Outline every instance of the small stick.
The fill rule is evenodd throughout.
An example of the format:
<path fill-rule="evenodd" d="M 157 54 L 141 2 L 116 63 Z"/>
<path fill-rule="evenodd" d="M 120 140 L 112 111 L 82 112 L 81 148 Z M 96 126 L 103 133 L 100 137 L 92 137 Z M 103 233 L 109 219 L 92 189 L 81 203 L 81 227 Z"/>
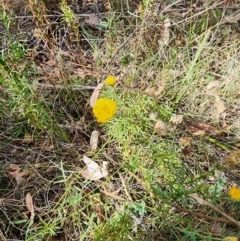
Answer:
<path fill-rule="evenodd" d="M 203 199 L 199 196 L 198 195 L 197 193 L 193 193 L 195 194 L 190 194 L 189 196 L 196 200 L 200 205 L 204 205 L 209 207 L 220 214 L 226 218 L 230 221 L 231 221 L 231 223 L 235 224 L 235 225 L 240 227 L 240 222 L 236 220 L 222 211 L 218 208 L 212 204 L 207 201 Z"/>
<path fill-rule="evenodd" d="M 206 219 L 217 222 L 232 224 L 232 221 L 231 221 L 227 219 L 214 217 L 205 215 L 201 213 L 197 212 L 184 208 L 179 205 L 178 205 L 174 207 L 176 207 L 176 209 L 177 209 L 184 212 L 188 213 L 194 216 L 200 217 L 201 218 Z"/>
<path fill-rule="evenodd" d="M 42 88 L 46 88 L 61 89 L 65 89 L 78 90 L 82 91 L 83 90 L 93 90 L 97 87 L 95 86 L 88 86 L 72 85 L 67 85 L 67 86 L 56 84 L 57 85 L 50 84 L 46 84 L 38 83 L 37 86 Z"/>

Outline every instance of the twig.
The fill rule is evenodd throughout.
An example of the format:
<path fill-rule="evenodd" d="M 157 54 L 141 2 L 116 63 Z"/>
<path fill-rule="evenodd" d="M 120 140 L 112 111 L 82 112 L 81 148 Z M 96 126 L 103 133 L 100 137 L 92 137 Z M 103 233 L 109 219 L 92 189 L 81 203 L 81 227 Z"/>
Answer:
<path fill-rule="evenodd" d="M 194 216 L 197 216 L 201 218 L 207 219 L 213 221 L 224 223 L 232 224 L 232 221 L 231 221 L 227 219 L 214 217 L 205 215 L 201 213 L 197 212 L 184 208 L 179 205 L 177 205 L 176 207 L 175 205 L 176 209 L 177 209 L 184 212 L 188 213 Z"/>
<path fill-rule="evenodd" d="M 46 84 L 38 83 L 37 86 L 43 88 L 62 89 L 60 90 L 64 89 L 79 90 L 79 91 L 86 90 L 93 90 L 97 87 L 95 86 L 88 86 L 72 85 L 65 85 L 67 86 L 57 84 L 57 85 L 50 84 Z"/>
<path fill-rule="evenodd" d="M 196 200 L 200 205 L 204 205 L 209 207 L 220 214 L 226 218 L 230 221 L 231 221 L 231 223 L 235 224 L 235 225 L 240 227 L 240 222 L 236 220 L 222 211 L 218 208 L 212 204 L 207 201 L 203 199 L 199 196 L 198 195 L 197 193 L 193 193 L 195 194 L 190 194 L 189 196 Z"/>
<path fill-rule="evenodd" d="M 2 241 L 7 241 L 7 240 L 3 234 L 1 230 L 0 231 L 0 237 Z"/>
<path fill-rule="evenodd" d="M 59 17 L 63 17 L 66 15 L 62 14 L 52 14 L 50 15 L 42 15 L 42 17 L 43 17 L 47 18 L 45 17 L 52 18 Z M 26 16 L 17 16 L 12 18 L 14 19 L 18 19 L 31 18 L 35 18 L 34 16 L 30 15 Z M 75 16 L 80 17 L 88 17 L 93 15 L 97 15 L 93 13 L 90 14 L 75 14 Z M 103 16 L 107 14 L 105 13 L 99 13 L 99 15 L 103 15 Z"/>

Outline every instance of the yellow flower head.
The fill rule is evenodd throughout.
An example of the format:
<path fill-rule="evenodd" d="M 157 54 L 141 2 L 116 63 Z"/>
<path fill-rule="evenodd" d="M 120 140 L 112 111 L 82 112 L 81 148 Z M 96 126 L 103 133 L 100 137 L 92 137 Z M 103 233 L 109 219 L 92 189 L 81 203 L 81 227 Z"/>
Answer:
<path fill-rule="evenodd" d="M 235 200 L 239 200 L 240 202 L 240 189 L 234 186 L 230 188 L 229 193 L 230 197 Z"/>
<path fill-rule="evenodd" d="M 113 100 L 106 98 L 99 98 L 96 102 L 93 108 L 93 113 L 99 123 L 105 123 L 113 118 L 114 115 L 116 111 L 116 102 Z"/>
<path fill-rule="evenodd" d="M 116 82 L 116 78 L 113 76 L 108 76 L 105 80 L 105 84 L 110 86 L 114 86 Z"/>

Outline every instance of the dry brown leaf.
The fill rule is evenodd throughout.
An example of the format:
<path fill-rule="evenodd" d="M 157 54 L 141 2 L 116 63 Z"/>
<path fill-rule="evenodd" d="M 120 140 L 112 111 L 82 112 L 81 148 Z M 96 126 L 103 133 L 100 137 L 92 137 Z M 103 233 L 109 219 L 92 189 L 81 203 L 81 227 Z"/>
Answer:
<path fill-rule="evenodd" d="M 189 130 L 191 134 L 196 136 L 201 135 L 208 134 L 215 135 L 219 134 L 219 131 L 214 127 L 204 123 L 198 122 L 194 123 L 191 123 L 188 128 L 189 128 Z"/>
<path fill-rule="evenodd" d="M 154 127 L 154 131 L 162 135 L 166 135 L 167 133 L 167 127 L 166 123 L 160 120 L 157 120 Z"/>
<path fill-rule="evenodd" d="M 94 90 L 90 98 L 90 106 L 93 107 L 94 107 L 95 104 L 98 98 L 100 92 L 104 85 L 104 83 L 99 83 Z"/>
<path fill-rule="evenodd" d="M 57 61 L 52 59 L 50 59 L 44 63 L 46 64 L 45 65 L 52 67 L 54 67 L 58 65 Z"/>
<path fill-rule="evenodd" d="M 9 173 L 16 181 L 18 186 L 21 182 L 22 182 L 24 178 L 28 180 L 29 180 L 31 176 L 31 172 L 27 170 L 28 171 L 21 171 L 21 169 L 18 165 L 14 164 L 10 164 L 9 167 Z"/>
<path fill-rule="evenodd" d="M 79 68 L 77 68 L 75 72 L 79 78 L 80 76 L 81 79 L 85 79 L 86 75 L 85 71 L 83 69 Z"/>
<path fill-rule="evenodd" d="M 187 156 L 189 156 L 192 152 L 191 139 L 190 137 L 182 137 L 184 138 L 180 138 L 179 143 L 181 145 L 182 149 L 181 151 L 182 155 Z"/>
<path fill-rule="evenodd" d="M 156 96 L 160 95 L 165 88 L 165 85 L 161 85 L 163 86 L 159 86 L 157 89 L 154 87 L 148 87 L 142 92 L 144 93 L 151 96 Z"/>
<path fill-rule="evenodd" d="M 157 112 L 153 112 L 149 114 L 149 118 L 152 120 L 157 121 Z"/>
<path fill-rule="evenodd" d="M 214 222 L 211 228 L 211 233 L 217 234 L 220 235 L 222 234 L 223 228 L 220 222 Z"/>
<path fill-rule="evenodd" d="M 143 89 L 143 93 L 147 94 L 148 95 L 153 95 L 155 91 L 155 88 L 153 87 L 147 87 L 144 91 Z"/>
<path fill-rule="evenodd" d="M 165 88 L 167 86 L 163 85 L 161 87 L 160 85 L 156 91 L 154 91 L 154 96 L 157 96 L 161 94 Z"/>
<path fill-rule="evenodd" d="M 32 33 L 33 37 L 36 37 L 38 39 L 42 39 L 43 35 L 43 33 L 42 29 L 38 28 L 35 28 Z"/>
<path fill-rule="evenodd" d="M 32 221 L 33 219 L 35 214 L 34 209 L 33 201 L 32 197 L 30 193 L 27 193 L 26 198 L 26 206 L 31 215 L 30 218 Z"/>
<path fill-rule="evenodd" d="M 10 164 L 9 167 L 9 174 L 14 177 L 20 173 L 21 169 L 18 165 L 14 164 Z"/>
<path fill-rule="evenodd" d="M 23 141 L 22 139 L 22 143 L 29 143 L 33 141 L 31 134 L 30 134 L 27 132 L 26 131 Z"/>
<path fill-rule="evenodd" d="M 170 32 L 169 28 L 171 25 L 170 21 L 167 17 L 164 21 L 163 26 L 163 30 L 161 39 L 158 40 L 159 47 L 162 48 L 166 45 L 168 44 L 170 37 Z"/>
<path fill-rule="evenodd" d="M 183 119 L 183 115 L 179 115 L 173 114 L 170 119 L 170 123 L 174 124 L 178 124 L 182 123 Z"/>
<path fill-rule="evenodd" d="M 95 151 L 97 148 L 98 144 L 99 132 L 95 130 L 95 131 L 92 132 L 90 139 L 90 145 L 92 150 Z"/>
<path fill-rule="evenodd" d="M 239 165 L 240 163 L 240 152 L 238 151 L 232 151 L 227 157 L 227 161 L 230 165 L 235 166 Z"/>
<path fill-rule="evenodd" d="M 215 109 L 216 109 L 214 114 L 215 116 L 215 117 L 219 118 L 220 114 L 222 114 L 226 109 L 226 108 L 223 101 L 217 96 L 215 98 L 215 104 L 214 102 Z"/>
<path fill-rule="evenodd" d="M 84 19 L 84 23 L 94 26 L 98 26 L 101 22 L 101 20 L 98 15 L 94 14 L 90 14 Z"/>
<path fill-rule="evenodd" d="M 229 23 L 239 23 L 240 21 L 240 13 L 237 14 L 233 16 L 232 15 L 227 17 L 226 18 L 226 22 Z"/>
<path fill-rule="evenodd" d="M 207 85 L 206 89 L 209 90 L 210 90 L 218 86 L 220 82 L 221 81 L 212 81 Z"/>
<path fill-rule="evenodd" d="M 75 75 L 78 77 L 82 78 L 80 79 L 93 78 L 98 78 L 99 76 L 99 72 L 96 68 L 94 72 L 94 70 L 85 68 L 86 69 L 78 68 L 75 70 L 73 70 Z M 98 55 L 97 57 L 99 57 Z"/>
<path fill-rule="evenodd" d="M 102 167 L 99 166 L 96 162 L 84 155 L 83 158 L 83 160 L 86 165 L 86 169 L 83 171 L 81 173 L 84 178 L 91 180 L 100 180 L 100 179 L 108 176 L 108 162 L 104 161 L 102 163 Z"/>
<path fill-rule="evenodd" d="M 45 141 L 38 144 L 38 145 L 42 150 L 47 151 L 52 151 L 54 149 L 54 145 L 49 143 L 47 140 Z"/>
<path fill-rule="evenodd" d="M 189 137 L 183 137 L 182 139 L 181 137 L 179 141 L 180 145 L 185 146 L 189 146 L 191 143 L 191 138 Z"/>
<path fill-rule="evenodd" d="M 105 9 L 108 11 L 112 10 L 111 9 L 111 3 L 108 1 L 107 0 L 104 4 Z"/>

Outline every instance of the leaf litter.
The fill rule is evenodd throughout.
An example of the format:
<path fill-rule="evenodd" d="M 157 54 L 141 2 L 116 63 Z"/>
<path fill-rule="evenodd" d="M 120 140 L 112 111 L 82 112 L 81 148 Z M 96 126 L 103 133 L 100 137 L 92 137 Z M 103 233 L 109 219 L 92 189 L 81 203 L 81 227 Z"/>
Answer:
<path fill-rule="evenodd" d="M 107 163 L 96 160 L 95 161 L 85 155 L 85 161 L 83 161 L 87 169 L 80 173 L 83 173 L 83 177 L 89 180 L 100 180 L 101 178 L 107 177 L 108 174 Z M 192 124 L 196 129 L 189 131 L 193 136 L 197 136 L 197 135 L 218 135 L 218 133 L 222 133 L 217 128 L 207 124 L 203 120 L 202 122 L 197 122 L 202 124 Z M 53 145 L 56 146 L 55 150 L 52 148 L 47 151 L 52 152 L 54 156 L 56 154 L 56 150 L 58 146 L 61 148 L 65 145 L 68 148 L 64 149 L 64 152 L 67 152 L 68 158 L 71 162 L 75 159 L 70 155 L 70 151 L 72 151 L 73 146 L 75 148 L 76 145 L 76 152 L 86 153 L 86 150 L 82 150 L 82 146 L 84 146 L 80 138 L 78 140 L 70 145 L 59 143 Z M 158 47 L 162 50 L 165 47 L 168 47 L 171 31 L 173 30 L 169 18 L 164 19 L 162 38 L 158 39 Z M 164 133 L 164 135 L 171 134 L 172 127 L 171 125 L 176 126 L 176 125 L 182 124 L 182 117 L 170 120 L 171 125 L 166 122 L 159 123 L 156 129 L 160 129 L 158 131 Z M 14 178 L 18 185 L 19 184 L 22 183 L 21 176 L 22 178 L 28 177 L 27 173 L 28 171 L 24 171 L 17 165 L 12 167 L 11 171 L 8 174 Z M 221 118 L 221 116 L 226 111 L 225 105 L 226 103 L 222 100 L 219 94 L 215 99 L 214 107 L 216 111 L 213 114 L 217 118 Z M 96 151 L 98 147 L 97 132 L 92 132 L 90 140 L 91 151 Z M 74 73 L 81 79 L 84 79 L 91 75 L 90 74 L 91 70 L 86 72 L 82 68 L 77 68 Z M 26 197 L 26 206 L 28 206 L 27 208 L 30 213 L 34 213 L 32 196 L 28 193 Z M 155 88 L 150 90 L 151 91 L 151 95 L 158 96 L 165 94 L 163 91 L 165 89 L 165 86 L 160 86 L 159 89 Z M 100 86 L 100 90 L 95 89 L 97 91 L 91 96 L 90 105 L 93 106 L 98 98 L 102 87 Z M 228 162 L 232 162 L 228 160 L 233 159 L 233 162 L 238 164 L 238 153 L 230 153 L 227 159 Z M 187 139 L 187 137 L 184 139 L 184 136 L 182 140 L 179 141 L 182 146 L 190 147 L 192 146 L 191 140 Z M 88 24 L 92 27 L 99 25 L 99 21 L 96 18 L 89 19 L 90 22 Z M 62 75 L 57 71 L 53 72 L 52 77 L 57 78 L 59 81 L 62 81 Z M 218 82 L 212 83 L 212 86 L 207 86 L 208 90 L 218 89 Z M 105 195 L 123 201 L 126 199 L 115 197 L 118 196 L 118 192 L 115 196 L 106 192 Z M 194 11 L 194 8 L 188 8 L 192 10 L 188 12 L 183 5 L 183 11 L 186 11 L 187 15 L 191 17 L 191 11 Z M 49 161 L 56 167 L 59 160 L 52 160 L 50 156 Z M 102 213 L 98 206 L 95 208 L 100 220 Z M 56 62 L 47 62 L 50 67 L 60 64 Z M 31 143 L 33 145 L 35 144 L 30 141 L 30 138 L 26 138 L 25 144 Z M 38 157 L 36 158 L 36 163 L 41 159 L 42 154 L 39 154 L 40 158 Z M 39 38 L 40 41 L 42 39 L 42 34 L 40 29 L 40 37 Z M 174 10 L 174 5 L 169 9 Z M 45 179 L 46 173 L 42 172 Z M 126 183 L 126 191 L 128 187 L 128 183 Z M 161 121 L 157 120 L 157 117 L 152 119 L 155 119 L 155 121 Z M 87 132 L 87 137 L 89 138 L 89 132 Z M 132 192 L 129 191 L 131 199 Z M 57 158 L 63 158 L 61 156 L 57 156 Z M 42 147 L 41 151 L 45 151 Z M 43 154 L 47 156 L 46 152 Z M 27 197 L 28 197 L 28 204 L 27 204 Z M 226 0 L 225 2 L 231 2 Z M 49 75 L 47 79 L 49 81 Z M 140 178 L 140 175 L 136 174 Z M 86 127 L 88 124 L 85 123 Z M 70 150 L 68 153 L 67 149 Z M 58 59 L 59 62 L 61 59 Z M 32 163 L 34 160 L 31 160 Z M 125 196 L 120 194 L 123 197 Z M 55 203 L 55 199 L 53 199 Z M 108 67 L 111 67 L 110 65 Z M 59 66 L 56 66 L 58 68 Z M 35 152 L 35 150 L 32 151 Z"/>
<path fill-rule="evenodd" d="M 17 184 L 18 187 L 19 185 L 25 183 L 23 182 L 28 182 L 31 178 L 31 171 L 29 170 L 22 171 L 22 167 L 21 169 L 18 165 L 14 164 L 10 164 L 9 167 L 9 173 L 15 180 Z"/>
<path fill-rule="evenodd" d="M 81 175 L 85 178 L 94 181 L 99 180 L 108 176 L 108 162 L 104 161 L 102 162 L 102 166 L 100 167 L 98 163 L 89 158 L 85 155 L 83 157 L 83 162 L 85 163 L 86 167 L 86 169 L 81 172 Z"/>
<path fill-rule="evenodd" d="M 95 130 L 94 130 L 91 135 L 90 140 L 90 145 L 92 150 L 95 151 L 96 150 L 98 146 L 99 132 Z"/>
<path fill-rule="evenodd" d="M 95 104 L 99 96 L 100 92 L 104 85 L 104 83 L 99 83 L 94 90 L 91 96 L 90 97 L 90 106 L 93 107 L 94 107 Z"/>
<path fill-rule="evenodd" d="M 34 205 L 33 203 L 33 199 L 30 193 L 27 193 L 26 198 L 26 206 L 31 215 L 30 218 L 30 220 L 33 220 L 35 215 Z"/>

